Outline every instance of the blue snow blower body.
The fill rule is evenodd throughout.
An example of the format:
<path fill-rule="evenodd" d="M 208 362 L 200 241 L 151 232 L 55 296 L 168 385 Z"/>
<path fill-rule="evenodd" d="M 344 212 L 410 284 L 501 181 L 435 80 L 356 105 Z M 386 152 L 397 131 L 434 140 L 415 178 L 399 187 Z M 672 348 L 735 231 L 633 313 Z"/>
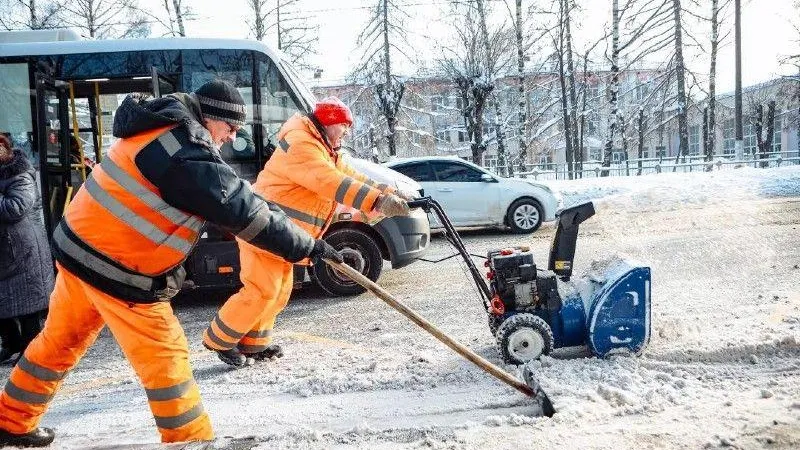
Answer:
<path fill-rule="evenodd" d="M 560 347 L 586 346 L 592 354 L 601 357 L 617 353 L 640 354 L 648 344 L 650 333 L 650 268 L 631 260 L 617 257 L 594 262 L 586 273 L 572 280 L 572 269 L 579 224 L 596 213 L 591 202 L 564 209 L 559 213 L 557 229 L 550 251 L 548 267 L 544 270 L 537 267 L 530 249 L 520 246 L 489 251 L 486 261 L 488 283 L 473 262 L 461 239 L 437 202 L 427 196 L 409 203 L 413 207 L 421 207 L 426 211 L 436 213 L 444 227 L 445 236 L 461 255 L 481 293 L 488 316 L 489 327 L 496 339 L 499 350 L 506 362 L 514 364 L 523 364 Z"/>

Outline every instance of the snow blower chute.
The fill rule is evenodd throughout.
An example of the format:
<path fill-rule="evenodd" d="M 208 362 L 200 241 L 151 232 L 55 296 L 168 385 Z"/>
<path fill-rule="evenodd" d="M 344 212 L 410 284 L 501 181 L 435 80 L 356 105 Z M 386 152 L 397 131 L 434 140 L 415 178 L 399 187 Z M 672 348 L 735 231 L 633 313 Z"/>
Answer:
<path fill-rule="evenodd" d="M 488 284 L 467 252 L 462 240 L 438 203 L 429 196 L 409 202 L 410 207 L 419 207 L 429 213 L 434 212 L 443 226 L 445 238 L 452 244 L 464 260 L 483 298 L 490 329 L 496 338 L 499 349 L 506 363 L 523 364 L 551 351 L 555 348 L 585 345 L 595 355 L 601 357 L 616 353 L 640 354 L 648 343 L 650 331 L 650 268 L 630 260 L 618 258 L 595 262 L 587 273 L 576 280 L 571 280 L 572 268 L 579 225 L 595 213 L 592 202 L 564 209 L 559 213 L 556 233 L 551 246 L 547 271 L 538 268 L 528 247 L 520 246 L 489 251 L 486 262 Z"/>

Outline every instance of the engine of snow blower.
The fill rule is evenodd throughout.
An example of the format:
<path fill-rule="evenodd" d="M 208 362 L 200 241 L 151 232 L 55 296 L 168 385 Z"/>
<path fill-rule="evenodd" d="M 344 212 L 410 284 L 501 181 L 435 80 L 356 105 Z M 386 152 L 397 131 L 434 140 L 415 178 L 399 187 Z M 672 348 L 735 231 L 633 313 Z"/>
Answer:
<path fill-rule="evenodd" d="M 438 216 L 445 229 L 445 236 L 463 257 L 484 299 L 490 329 L 496 338 L 499 349 L 506 363 L 523 364 L 557 348 L 586 345 L 594 355 L 602 357 L 615 353 L 640 354 L 649 341 L 650 325 L 650 268 L 630 260 L 618 258 L 595 262 L 586 274 L 575 280 L 571 279 L 574 256 L 579 224 L 595 214 L 594 207 L 591 202 L 562 210 L 559 214 L 557 229 L 550 251 L 548 266 L 546 271 L 537 267 L 529 247 L 519 246 L 489 251 L 486 262 L 488 285 L 484 280 L 440 206 L 432 199 L 427 197 L 409 203 L 413 207 L 422 207 L 429 212 L 433 210 Z"/>

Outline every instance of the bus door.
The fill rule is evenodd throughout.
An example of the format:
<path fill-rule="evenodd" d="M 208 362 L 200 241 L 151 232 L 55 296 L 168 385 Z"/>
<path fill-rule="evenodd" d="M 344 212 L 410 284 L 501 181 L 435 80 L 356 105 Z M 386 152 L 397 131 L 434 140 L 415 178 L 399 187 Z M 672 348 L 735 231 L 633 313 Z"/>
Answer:
<path fill-rule="evenodd" d="M 152 65 L 151 70 L 151 90 L 154 98 L 159 98 L 164 95 L 176 92 L 175 88 L 176 82 L 162 73 L 160 73 L 156 67 Z"/>
<path fill-rule="evenodd" d="M 36 130 L 35 147 L 39 155 L 42 198 L 45 223 L 48 235 L 52 234 L 53 229 L 60 219 L 66 206 L 71 198 L 72 192 L 71 171 L 69 155 L 68 92 L 66 83 L 54 80 L 45 74 L 36 73 Z"/>

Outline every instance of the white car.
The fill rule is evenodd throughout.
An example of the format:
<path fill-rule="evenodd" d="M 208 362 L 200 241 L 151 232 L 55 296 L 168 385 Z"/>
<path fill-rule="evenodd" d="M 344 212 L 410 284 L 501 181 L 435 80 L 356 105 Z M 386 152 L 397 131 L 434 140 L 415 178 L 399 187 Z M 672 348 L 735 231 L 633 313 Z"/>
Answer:
<path fill-rule="evenodd" d="M 531 233 L 538 229 L 543 221 L 554 221 L 557 210 L 562 206 L 561 198 L 547 186 L 536 181 L 518 178 L 502 178 L 470 162 L 454 157 L 417 157 L 392 160 L 384 165 L 417 181 L 422 187 L 425 193 L 440 203 L 450 220 L 458 227 L 483 227 L 508 226 L 514 233 Z M 435 217 L 431 216 L 431 227 L 441 227 Z"/>

